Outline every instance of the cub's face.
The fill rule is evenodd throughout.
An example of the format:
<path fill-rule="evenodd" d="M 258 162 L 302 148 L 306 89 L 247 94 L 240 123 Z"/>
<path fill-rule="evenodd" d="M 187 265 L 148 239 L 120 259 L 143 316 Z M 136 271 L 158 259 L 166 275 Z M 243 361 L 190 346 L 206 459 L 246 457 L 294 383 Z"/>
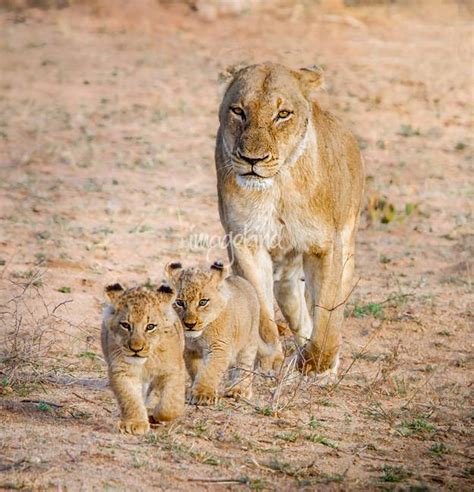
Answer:
<path fill-rule="evenodd" d="M 149 356 L 158 346 L 166 343 L 169 336 L 175 328 L 177 320 L 173 307 L 174 293 L 170 287 L 162 286 L 156 290 L 147 289 L 142 287 L 134 288 L 125 290 L 119 283 L 106 287 L 106 294 L 110 302 L 105 314 L 106 324 L 118 348 L 119 354 L 125 357 L 126 362 L 136 365 L 144 364 Z"/>
<path fill-rule="evenodd" d="M 304 151 L 307 141 L 307 131 L 311 116 L 311 106 L 308 99 L 312 83 L 316 88 L 321 82 L 321 72 L 315 69 L 309 70 L 292 71 L 280 65 L 266 63 L 247 67 L 231 75 L 231 80 L 223 99 L 219 113 L 222 142 L 225 154 L 229 161 L 227 169 L 232 169 L 236 176 L 237 183 L 245 188 L 263 189 L 271 186 L 275 176 L 298 159 Z"/>
<path fill-rule="evenodd" d="M 178 263 L 172 263 L 167 266 L 166 271 L 169 279 L 176 291 L 176 299 L 174 303 L 174 307 L 183 325 L 185 336 L 189 338 L 200 336 L 205 328 L 219 316 L 227 303 L 228 296 L 224 282 L 226 272 L 221 264 L 215 264 L 208 269 L 191 268 L 185 269 Z"/>

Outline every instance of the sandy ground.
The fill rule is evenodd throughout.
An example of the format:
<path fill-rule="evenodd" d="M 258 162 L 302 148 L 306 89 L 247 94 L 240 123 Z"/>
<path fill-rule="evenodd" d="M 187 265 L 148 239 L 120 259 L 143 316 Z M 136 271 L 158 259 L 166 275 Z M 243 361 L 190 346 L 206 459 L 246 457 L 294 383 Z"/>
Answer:
<path fill-rule="evenodd" d="M 0 19 L 0 373 L 0 487 L 39 489 L 256 489 L 347 489 L 473 490 L 472 453 L 472 260 L 474 245 L 472 224 L 473 170 L 472 18 L 463 6 L 407 11 L 391 7 L 345 10 L 330 18 L 307 1 L 272 12 L 223 17 L 212 23 L 176 5 L 139 14 L 96 11 L 92 17 L 79 9 L 2 13 Z M 350 126 L 358 136 L 367 164 L 367 205 L 358 239 L 357 287 L 347 306 L 340 384 L 325 390 L 306 380 L 280 382 L 259 377 L 254 402 L 223 401 L 216 408 L 188 407 L 185 416 L 171 425 L 159 426 L 144 438 L 122 436 L 112 431 L 118 412 L 107 383 L 98 340 L 104 285 L 109 282 L 158 282 L 165 262 L 178 258 L 189 264 L 225 255 L 221 249 L 207 253 L 203 237 L 222 234 L 217 212 L 213 152 L 219 96 L 216 83 L 218 71 L 231 61 L 275 60 L 297 67 L 317 63 L 325 66 L 327 85 L 319 100 Z"/>

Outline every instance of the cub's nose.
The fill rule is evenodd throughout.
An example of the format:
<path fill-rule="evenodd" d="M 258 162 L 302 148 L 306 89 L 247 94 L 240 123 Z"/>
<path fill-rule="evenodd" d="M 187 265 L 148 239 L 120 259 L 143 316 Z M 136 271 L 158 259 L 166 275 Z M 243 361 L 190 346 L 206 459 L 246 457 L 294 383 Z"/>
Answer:
<path fill-rule="evenodd" d="M 129 349 L 136 354 L 137 354 L 143 350 L 144 349 L 144 345 L 143 345 L 139 348 L 138 348 L 132 344 L 129 344 Z"/>
<path fill-rule="evenodd" d="M 196 326 L 196 322 L 184 322 L 185 327 L 189 329 L 192 329 Z"/>

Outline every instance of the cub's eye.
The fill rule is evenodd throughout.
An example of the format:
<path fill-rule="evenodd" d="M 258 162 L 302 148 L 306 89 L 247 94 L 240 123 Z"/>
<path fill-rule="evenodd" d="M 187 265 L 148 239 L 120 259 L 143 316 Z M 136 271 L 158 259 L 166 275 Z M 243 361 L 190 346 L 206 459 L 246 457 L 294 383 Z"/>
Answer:
<path fill-rule="evenodd" d="M 129 323 L 125 322 L 121 322 L 120 325 L 123 328 L 128 331 L 132 330 L 131 329 L 131 325 Z"/>
<path fill-rule="evenodd" d="M 234 114 L 243 119 L 245 119 L 245 114 L 242 108 L 241 108 L 237 106 L 232 106 L 231 108 L 230 106 L 230 111 Z"/>
<path fill-rule="evenodd" d="M 186 307 L 185 306 L 185 301 L 181 299 L 176 299 L 174 304 L 179 307 L 182 308 Z"/>
<path fill-rule="evenodd" d="M 287 110 L 281 110 L 277 115 L 277 119 L 287 119 L 292 113 L 291 111 Z"/>
<path fill-rule="evenodd" d="M 209 301 L 209 299 L 201 299 L 199 302 L 199 306 L 201 306 L 202 307 L 207 305 Z"/>
<path fill-rule="evenodd" d="M 150 323 L 151 324 L 147 324 L 146 329 L 147 332 L 150 332 L 155 330 L 157 326 L 158 325 L 154 324 Z"/>

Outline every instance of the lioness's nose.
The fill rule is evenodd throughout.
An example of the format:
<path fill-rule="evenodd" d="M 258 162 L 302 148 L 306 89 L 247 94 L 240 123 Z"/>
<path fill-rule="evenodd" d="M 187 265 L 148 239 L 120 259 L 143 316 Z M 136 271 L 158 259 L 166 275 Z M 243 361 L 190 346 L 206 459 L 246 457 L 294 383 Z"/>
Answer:
<path fill-rule="evenodd" d="M 237 150 L 236 155 L 237 153 L 237 157 L 247 162 L 252 166 L 262 161 L 268 161 L 270 158 L 272 156 L 268 153 L 260 157 L 254 156 L 250 156 L 245 154 L 239 150 Z"/>
<path fill-rule="evenodd" d="M 185 327 L 191 329 L 195 327 L 196 326 L 196 322 L 184 322 Z"/>

